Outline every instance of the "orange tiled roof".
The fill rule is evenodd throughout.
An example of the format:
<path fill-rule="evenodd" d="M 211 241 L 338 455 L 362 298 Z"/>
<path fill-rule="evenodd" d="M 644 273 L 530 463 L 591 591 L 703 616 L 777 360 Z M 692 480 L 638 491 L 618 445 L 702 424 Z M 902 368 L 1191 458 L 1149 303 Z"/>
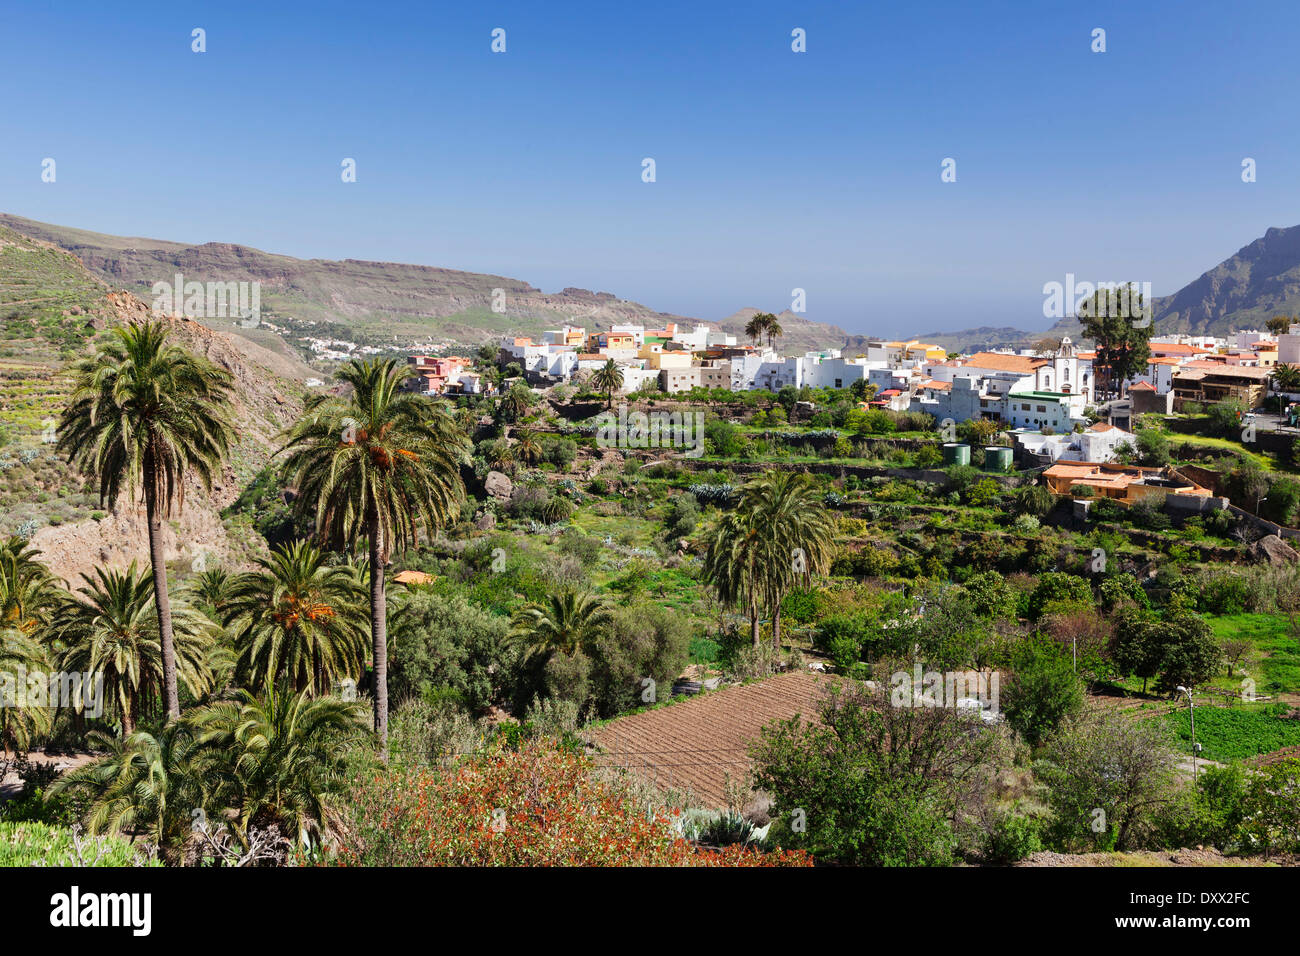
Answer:
<path fill-rule="evenodd" d="M 1025 374 L 1031 374 L 1037 369 L 1049 363 L 1047 359 L 990 352 L 979 352 L 972 356 L 965 364 L 972 367 Z"/>

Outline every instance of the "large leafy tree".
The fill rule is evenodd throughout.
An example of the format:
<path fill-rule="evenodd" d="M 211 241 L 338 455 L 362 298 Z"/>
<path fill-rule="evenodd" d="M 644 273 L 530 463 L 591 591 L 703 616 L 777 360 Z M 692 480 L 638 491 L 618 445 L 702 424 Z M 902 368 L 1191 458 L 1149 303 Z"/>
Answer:
<path fill-rule="evenodd" d="M 153 577 L 154 607 L 158 620 L 165 705 L 169 720 L 179 716 L 176 655 L 162 534 L 162 522 L 183 505 L 185 481 L 192 474 L 209 490 L 234 437 L 228 414 L 232 382 L 230 373 L 168 341 L 168 330 L 162 323 L 144 322 L 116 328 L 96 353 L 73 364 L 75 385 L 58 430 L 58 446 L 83 473 L 98 480 L 100 501 L 116 508 L 123 492 L 143 491 Z"/>
<path fill-rule="evenodd" d="M 607 394 L 607 408 L 612 408 L 612 394 L 622 388 L 624 383 L 624 375 L 621 369 L 611 358 L 593 374 L 591 381 L 592 387 Z"/>
<path fill-rule="evenodd" d="M 93 577 L 83 574 L 84 586 L 60 603 L 46 638 L 63 671 L 102 675 L 104 701 L 114 705 L 121 721 L 123 736 L 129 736 L 160 693 L 165 683 L 163 654 L 151 577 L 133 563 L 124 571 L 96 569 Z M 208 660 L 214 627 L 211 621 L 180 601 L 170 610 L 173 630 L 173 665 L 176 676 L 196 698 L 212 687 Z"/>
<path fill-rule="evenodd" d="M 239 651 L 235 677 L 241 685 L 265 690 L 284 680 L 296 691 L 317 695 L 327 693 L 333 684 L 350 676 L 360 677 L 365 655 L 366 635 L 365 594 L 349 568 L 327 565 L 324 553 L 309 542 L 302 541 L 275 548 L 268 558 L 259 559 L 260 570 L 239 576 L 230 586 L 224 618 Z"/>
<path fill-rule="evenodd" d="M 464 494 L 458 467 L 468 447 L 452 416 L 431 399 L 400 389 L 409 372 L 394 359 L 349 362 L 339 370 L 339 378 L 352 388 L 347 398 L 317 396 L 288 435 L 284 472 L 300 491 L 295 506 L 315 514 L 318 535 L 329 546 L 355 547 L 361 536 L 368 541 L 371 628 L 374 684 L 374 726 L 386 759 L 388 720 L 387 654 L 387 619 L 384 571 L 394 550 L 413 545 L 421 532 L 429 536 L 452 519 Z"/>
<path fill-rule="evenodd" d="M 1091 299 L 1081 304 L 1078 317 L 1083 326 L 1084 335 L 1094 341 L 1096 346 L 1095 368 L 1104 373 L 1104 393 L 1119 395 L 1125 382 L 1146 367 L 1150 356 L 1149 340 L 1153 326 L 1144 313 L 1148 305 L 1134 288 L 1123 290 L 1098 290 Z"/>

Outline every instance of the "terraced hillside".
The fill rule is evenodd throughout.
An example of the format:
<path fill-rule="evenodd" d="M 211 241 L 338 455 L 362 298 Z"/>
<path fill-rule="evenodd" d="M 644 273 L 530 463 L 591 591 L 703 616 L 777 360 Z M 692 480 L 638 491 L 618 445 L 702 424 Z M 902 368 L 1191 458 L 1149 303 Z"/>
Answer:
<path fill-rule="evenodd" d="M 119 566 L 144 557 L 142 515 L 133 502 L 122 501 L 114 513 L 54 449 L 54 426 L 72 388 L 65 367 L 113 327 L 127 321 L 155 321 L 144 301 L 93 276 L 75 256 L 50 244 L 0 227 L 0 510 L 0 536 L 18 533 L 31 539 L 55 572 L 71 580 L 96 566 Z M 168 528 L 169 556 L 177 560 L 190 559 L 200 551 L 237 563 L 265 545 L 251 529 L 221 516 L 221 512 L 271 459 L 279 431 L 300 412 L 308 367 L 283 354 L 183 319 L 166 319 L 179 342 L 230 371 L 238 384 L 233 414 L 239 436 L 225 474 L 210 498 L 197 487 L 187 490 L 185 511 Z"/>
<path fill-rule="evenodd" d="M 481 345 L 486 338 L 506 334 L 533 334 L 569 321 L 595 330 L 623 322 L 639 322 L 661 328 L 666 322 L 693 323 L 699 320 L 656 310 L 609 293 L 570 287 L 548 294 L 520 279 L 417 265 L 353 260 L 304 260 L 219 241 L 193 245 L 154 239 L 115 236 L 32 221 L 0 213 L 0 224 L 76 254 L 94 274 L 150 300 L 152 284 L 182 273 L 187 281 L 258 281 L 261 285 L 263 311 L 278 325 L 372 345 L 427 342 Z M 842 345 L 844 330 L 783 312 L 783 347 L 791 352 Z M 744 323 L 756 310 L 748 309 L 713 324 L 742 337 Z M 505 290 L 505 313 L 492 311 L 494 288 Z M 232 322 L 221 326 L 241 335 L 246 333 Z"/>

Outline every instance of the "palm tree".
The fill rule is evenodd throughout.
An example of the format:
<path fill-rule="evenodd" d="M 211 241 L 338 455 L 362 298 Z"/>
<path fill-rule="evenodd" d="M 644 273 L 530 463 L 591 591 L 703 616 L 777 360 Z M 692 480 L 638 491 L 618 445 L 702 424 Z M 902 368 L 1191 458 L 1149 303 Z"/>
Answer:
<path fill-rule="evenodd" d="M 541 459 L 543 452 L 542 447 L 532 430 L 523 430 L 519 432 L 518 449 L 519 458 L 527 464 L 532 465 Z"/>
<path fill-rule="evenodd" d="M 607 408 L 612 408 L 612 392 L 622 389 L 624 382 L 624 375 L 622 370 L 611 357 L 602 367 L 595 371 L 591 379 L 592 387 L 607 394 Z"/>
<path fill-rule="evenodd" d="M 0 627 L 10 627 L 28 636 L 36 630 L 45 611 L 51 608 L 57 599 L 58 591 L 47 569 L 36 559 L 40 552 L 28 547 L 26 540 L 12 535 L 0 547 Z"/>
<path fill-rule="evenodd" d="M 188 589 L 199 604 L 210 609 L 220 617 L 225 609 L 235 577 L 223 568 L 217 567 L 200 572 L 189 584 Z"/>
<path fill-rule="evenodd" d="M 714 588 L 723 605 L 743 605 L 750 620 L 752 643 L 759 646 L 761 613 L 766 609 L 772 618 L 773 648 L 780 649 L 781 602 L 794 584 L 828 569 L 833 551 L 834 517 L 824 508 L 814 480 L 804 472 L 769 473 L 745 485 L 736 509 L 726 514 L 710 529 L 703 566 L 704 580 Z"/>
<path fill-rule="evenodd" d="M 150 574 L 133 563 L 124 571 L 95 570 L 95 578 L 83 574 L 85 585 L 77 590 L 81 598 L 66 596 L 56 612 L 46 640 L 63 671 L 103 675 L 103 699 L 114 702 L 120 717 L 123 736 L 130 736 L 165 682 L 162 648 Z M 215 625 L 205 617 L 179 601 L 171 610 L 174 643 L 173 660 L 174 673 L 196 698 L 210 688 L 212 676 L 206 659 Z"/>
<path fill-rule="evenodd" d="M 498 403 L 498 412 L 507 422 L 517 422 L 526 413 L 532 402 L 533 395 L 531 389 L 522 382 L 516 382 L 500 399 Z"/>
<path fill-rule="evenodd" d="M 775 316 L 771 316 L 766 325 L 766 331 L 769 341 L 769 346 L 774 349 L 776 340 L 784 334 L 783 329 L 779 322 Z"/>
<path fill-rule="evenodd" d="M 744 330 L 746 335 L 751 338 L 752 344 L 757 345 L 765 333 L 767 328 L 768 321 L 774 318 L 770 313 L 759 313 L 755 314 L 747 323 Z"/>
<path fill-rule="evenodd" d="M 335 697 L 313 698 L 308 691 L 292 695 L 281 688 L 268 688 L 261 697 L 240 689 L 233 700 L 220 701 L 195 711 L 190 718 L 199 748 L 196 771 L 214 783 L 211 804 L 236 811 L 232 829 L 238 841 L 247 848 L 252 827 L 278 826 L 282 833 L 307 837 L 322 832 L 328 797 L 343 791 L 346 746 L 361 728 L 364 712 L 358 706 Z"/>
<path fill-rule="evenodd" d="M 235 639 L 238 656 L 234 679 L 251 688 L 271 688 L 283 679 L 297 691 L 317 695 L 328 692 L 332 684 L 349 676 L 360 676 L 365 656 L 364 591 L 348 568 L 326 565 L 324 553 L 306 541 L 276 547 L 269 558 L 259 559 L 261 571 L 240 575 L 231 585 L 225 623 Z"/>
<path fill-rule="evenodd" d="M 760 571 L 759 578 L 772 619 L 773 648 L 779 651 L 781 646 L 781 604 L 786 594 L 798 582 L 808 583 L 813 573 L 825 573 L 829 568 L 833 554 L 835 516 L 826 509 L 814 479 L 805 472 L 776 472 L 767 474 L 747 484 L 743 490 L 737 509 L 753 514 L 759 533 L 757 537 Z"/>
<path fill-rule="evenodd" d="M 208 491 L 234 437 L 227 415 L 233 377 L 212 363 L 168 342 L 168 330 L 160 323 L 136 323 L 114 329 L 110 338 L 95 354 L 74 364 L 75 383 L 70 403 L 61 416 L 58 446 L 85 475 L 98 479 L 100 502 L 116 509 L 122 490 L 133 493 L 142 485 L 147 520 L 155 605 L 161 643 L 164 697 L 168 720 L 179 716 L 176 657 L 161 525 L 175 507 L 183 507 L 185 479 L 193 473 Z"/>
<path fill-rule="evenodd" d="M 1284 363 L 1279 363 L 1272 369 L 1272 382 L 1275 390 L 1283 392 L 1293 392 L 1300 391 L 1300 365 L 1292 365 Z"/>
<path fill-rule="evenodd" d="M 374 726 L 386 760 L 388 713 L 386 611 L 384 571 L 393 550 L 414 544 L 420 529 L 430 536 L 456 514 L 464 492 L 458 467 L 466 451 L 466 442 L 450 415 L 428 398 L 399 389 L 409 371 L 392 359 L 344 364 L 338 376 L 353 388 L 349 399 L 316 396 L 288 435 L 284 473 L 300 490 L 294 506 L 315 512 L 319 537 L 327 544 L 354 546 L 362 535 L 368 539 L 371 631 L 374 674 Z"/>
<path fill-rule="evenodd" d="M 51 724 L 50 709 L 39 706 L 21 706 L 19 701 L 7 699 L 9 693 L 20 689 L 17 684 L 25 674 L 44 673 L 47 661 L 45 651 L 38 642 L 18 628 L 9 624 L 0 624 L 0 780 L 10 769 L 10 753 L 26 752 L 31 748 L 34 738 L 49 731 Z M 14 679 L 15 684 L 7 687 L 4 678 Z"/>
<path fill-rule="evenodd" d="M 721 604 L 727 607 L 743 605 L 750 622 L 752 645 L 757 648 L 760 642 L 760 623 L 763 593 L 757 545 L 759 530 L 753 513 L 736 510 L 723 514 L 706 533 L 707 546 L 703 564 L 703 580 L 715 589 Z"/>
<path fill-rule="evenodd" d="M 156 845 L 162 857 L 172 864 L 180 864 L 184 845 L 196 821 L 195 812 L 210 806 L 209 785 L 215 778 L 193 772 L 191 762 L 197 746 L 189 720 L 172 721 L 156 733 L 137 731 L 118 740 L 96 732 L 90 736 L 108 755 L 58 777 L 49 790 L 52 795 L 68 790 L 89 794 L 90 806 L 84 822 L 92 834 L 127 834 L 143 836 Z"/>
<path fill-rule="evenodd" d="M 608 607 L 590 594 L 567 591 L 552 595 L 547 603 L 533 603 L 515 613 L 513 633 L 515 639 L 527 648 L 529 656 L 547 655 L 557 652 L 570 656 L 588 646 L 609 627 L 613 619 Z"/>

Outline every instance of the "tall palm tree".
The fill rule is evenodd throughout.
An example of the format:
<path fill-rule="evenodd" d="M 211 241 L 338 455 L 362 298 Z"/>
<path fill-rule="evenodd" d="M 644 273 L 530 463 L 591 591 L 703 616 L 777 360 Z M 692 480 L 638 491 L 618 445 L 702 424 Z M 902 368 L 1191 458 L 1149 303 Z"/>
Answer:
<path fill-rule="evenodd" d="M 745 485 L 736 509 L 722 516 L 709 531 L 703 567 L 705 581 L 713 587 L 724 606 L 743 605 L 750 620 L 752 642 L 756 648 L 760 641 L 760 616 L 765 609 L 771 616 L 774 649 L 780 650 L 781 602 L 796 582 L 810 580 L 812 574 L 828 570 L 833 551 L 834 517 L 825 509 L 813 479 L 805 473 L 781 472 L 769 473 Z"/>
<path fill-rule="evenodd" d="M 782 336 L 784 332 L 782 327 L 775 316 L 770 316 L 766 326 L 766 331 L 769 341 L 769 347 L 775 348 L 776 339 Z"/>
<path fill-rule="evenodd" d="M 56 612 L 46 640 L 62 671 L 103 674 L 103 698 L 114 703 L 121 721 L 123 736 L 130 736 L 165 682 L 162 648 L 150 574 L 133 563 L 124 571 L 95 569 L 95 578 L 85 575 L 77 597 L 67 596 Z M 212 686 L 207 657 L 214 629 L 212 622 L 180 601 L 170 610 L 173 629 L 173 665 L 177 677 L 196 698 Z"/>
<path fill-rule="evenodd" d="M 348 567 L 326 565 L 324 553 L 307 541 L 278 546 L 268 558 L 258 560 L 262 570 L 238 576 L 231 586 L 224 621 L 235 640 L 238 656 L 234 679 L 254 689 L 269 689 L 284 679 L 294 690 L 315 696 L 329 692 L 332 684 L 350 676 L 359 677 L 364 663 L 366 627 L 363 590 Z"/>
<path fill-rule="evenodd" d="M 466 452 L 466 440 L 442 407 L 426 397 L 400 390 L 410 372 L 391 358 L 344 364 L 338 377 L 351 386 L 350 398 L 317 397 L 308 405 L 301 420 L 289 431 L 284 473 L 300 490 L 294 506 L 316 514 L 317 532 L 325 544 L 354 546 L 362 535 L 368 539 L 371 631 L 374 675 L 374 726 L 386 760 L 388 715 L 386 602 L 384 572 L 393 550 L 414 544 L 420 530 L 430 536 L 454 517 L 464 492 L 458 467 Z"/>
<path fill-rule="evenodd" d="M 753 514 L 759 531 L 756 543 L 761 569 L 759 577 L 767 606 L 771 614 L 773 648 L 779 651 L 781 646 L 781 605 L 785 596 L 796 583 L 808 583 L 814 573 L 824 573 L 829 570 L 834 548 L 835 517 L 825 507 L 813 477 L 803 472 L 771 472 L 749 483 L 742 491 L 738 509 Z"/>
<path fill-rule="evenodd" d="M 613 619 L 612 614 L 605 604 L 589 594 L 572 591 L 551 595 L 547 603 L 534 603 L 516 612 L 513 622 L 513 637 L 526 648 L 529 655 L 534 656 L 558 652 L 570 656 L 588 646 L 609 627 Z"/>
<path fill-rule="evenodd" d="M 746 335 L 751 338 L 751 342 L 756 346 L 766 332 L 768 321 L 773 318 L 770 313 L 760 313 L 755 314 L 747 323 L 744 330 Z"/>
<path fill-rule="evenodd" d="M 612 394 L 623 387 L 624 381 L 624 375 L 622 370 L 611 357 L 605 364 L 595 371 L 591 379 L 592 387 L 607 394 L 607 408 L 612 408 Z"/>
<path fill-rule="evenodd" d="M 98 479 L 100 502 L 116 509 L 121 492 L 142 489 L 146 512 L 156 611 L 160 634 L 165 706 L 169 720 L 179 716 L 176 657 L 162 536 L 162 521 L 183 505 L 185 479 L 192 473 L 209 491 L 235 434 L 227 416 L 233 377 L 209 361 L 168 342 L 168 331 L 162 323 L 135 323 L 117 328 L 95 354 L 74 363 L 74 393 L 60 420 L 58 446 L 85 475 Z"/>
<path fill-rule="evenodd" d="M 28 636 L 36 630 L 46 611 L 52 608 L 57 599 L 58 591 L 48 570 L 37 559 L 40 552 L 28 546 L 24 538 L 12 536 L 0 544 L 0 627 L 10 627 Z"/>

